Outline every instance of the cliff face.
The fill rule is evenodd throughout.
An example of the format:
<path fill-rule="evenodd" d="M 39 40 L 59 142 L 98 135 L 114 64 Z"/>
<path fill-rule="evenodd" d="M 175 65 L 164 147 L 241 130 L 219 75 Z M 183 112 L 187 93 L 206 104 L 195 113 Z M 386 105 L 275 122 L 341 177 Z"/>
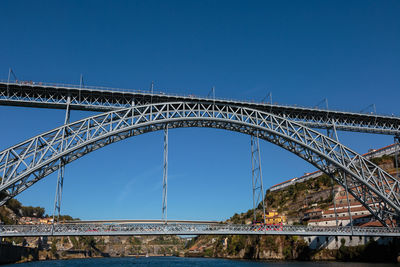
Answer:
<path fill-rule="evenodd" d="M 202 236 L 193 241 L 194 245 L 186 252 L 186 256 L 190 256 L 194 255 L 198 256 L 213 257 L 240 259 L 280 260 L 304 260 L 308 259 L 308 246 L 303 240 L 297 237 L 277 236 Z M 191 248 L 198 246 L 200 243 L 199 250 L 195 251 Z"/>
<path fill-rule="evenodd" d="M 75 237 L 57 237 L 43 238 L 33 237 L 8 239 L 15 245 L 14 249 L 17 255 L 21 249 L 32 249 L 37 253 L 33 256 L 26 256 L 18 258 L 16 261 L 59 259 L 84 258 L 95 257 L 113 257 L 136 256 L 166 256 L 179 255 L 179 252 L 183 250 L 186 241 L 176 236 L 147 236 L 143 237 L 123 236 L 87 237 Z"/>

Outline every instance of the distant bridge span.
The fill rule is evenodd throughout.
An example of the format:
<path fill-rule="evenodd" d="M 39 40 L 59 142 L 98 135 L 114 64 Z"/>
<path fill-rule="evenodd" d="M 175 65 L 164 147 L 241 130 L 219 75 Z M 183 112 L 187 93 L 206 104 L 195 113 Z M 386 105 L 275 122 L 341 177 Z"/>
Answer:
<path fill-rule="evenodd" d="M 166 128 L 203 127 L 223 129 L 255 136 L 277 145 L 293 153 L 307 161 L 335 179 L 338 183 L 346 188 L 359 201 L 380 221 L 385 225 L 400 214 L 400 192 L 399 181 L 377 166 L 360 155 L 334 140 L 301 124 L 289 120 L 276 115 L 245 107 L 222 104 L 191 102 L 169 102 L 130 107 L 101 114 L 65 125 L 40 135 L 0 152 L 0 191 L 6 193 L 0 204 L 4 204 L 7 200 L 17 195 L 44 177 L 57 170 L 61 164 L 67 164 L 91 152 L 110 144 L 133 136 Z"/>
<path fill-rule="evenodd" d="M 152 220 L 146 219 L 142 220 L 138 219 L 133 220 L 127 219 L 124 219 L 120 220 L 77 220 L 61 222 L 64 224 L 116 224 L 164 224 L 167 222 L 164 220 Z M 189 220 L 173 220 L 169 219 L 168 222 L 170 224 L 208 224 L 206 225 L 218 224 L 222 222 L 215 221 L 211 221 Z"/>
<path fill-rule="evenodd" d="M 270 113 L 290 120 L 295 121 L 312 128 L 330 128 L 335 127 L 339 130 L 371 133 L 393 135 L 400 135 L 400 117 L 361 113 L 330 110 L 326 110 L 318 108 L 311 108 L 254 102 L 222 99 L 216 99 L 191 95 L 185 96 L 166 94 L 161 92 L 153 93 L 142 90 L 129 90 L 101 87 L 94 87 L 88 86 L 81 88 L 75 85 L 50 84 L 42 83 L 0 82 L 0 105 L 63 109 L 68 105 L 71 110 L 82 110 L 103 112 L 130 107 L 134 105 L 138 106 L 153 103 L 182 102 L 195 102 L 206 104 L 231 105 L 254 109 L 261 111 Z"/>

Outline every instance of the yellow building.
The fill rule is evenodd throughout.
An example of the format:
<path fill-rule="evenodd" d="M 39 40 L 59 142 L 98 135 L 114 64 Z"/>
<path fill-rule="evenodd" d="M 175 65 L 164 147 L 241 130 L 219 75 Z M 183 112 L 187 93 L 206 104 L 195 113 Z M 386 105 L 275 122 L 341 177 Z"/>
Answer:
<path fill-rule="evenodd" d="M 282 215 L 279 215 L 279 213 L 275 211 L 269 211 L 271 212 L 266 212 L 265 219 L 265 223 L 268 224 L 284 224 L 286 221 L 286 216 Z"/>
<path fill-rule="evenodd" d="M 49 218 L 40 218 L 39 220 L 40 224 L 52 224 L 53 220 L 54 219 L 47 217 Z"/>

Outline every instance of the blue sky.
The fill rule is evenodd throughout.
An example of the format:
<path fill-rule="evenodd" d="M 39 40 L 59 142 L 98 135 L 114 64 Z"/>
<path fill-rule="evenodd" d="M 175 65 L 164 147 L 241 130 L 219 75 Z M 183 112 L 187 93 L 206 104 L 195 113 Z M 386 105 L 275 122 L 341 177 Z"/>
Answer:
<path fill-rule="evenodd" d="M 214 85 L 217 97 L 261 100 L 271 91 L 274 103 L 313 106 L 327 97 L 330 108 L 345 110 L 358 111 L 374 103 L 379 113 L 399 115 L 400 79 L 400 1 L 38 1 L 1 1 L 0 34 L 0 79 L 6 79 L 10 66 L 20 80 L 79 83 L 79 75 L 84 74 L 85 84 L 140 89 L 148 89 L 153 79 L 157 90 L 172 93 L 206 95 Z M 251 190 L 250 137 L 222 130 L 202 129 L 175 129 L 170 131 L 168 218 L 179 219 L 223 219 L 252 207 Z M 67 166 L 62 208 L 63 212 L 84 219 L 161 218 L 162 148 L 162 132 L 156 132 L 122 141 L 95 152 Z M 65 120 L 63 111 L 0 106 L 1 129 L 0 142 L 1 150 L 42 132 L 59 126 Z M 292 154 L 263 141 L 261 147 L 265 188 L 315 169 Z M 17 197 L 26 205 L 44 206 L 48 214 L 52 212 L 56 175 L 52 174 Z M 342 142 L 360 153 L 392 143 L 392 137 L 366 134 L 340 133 L 339 137 Z M 75 120 L 92 114 L 83 112 L 73 112 L 71 119 Z"/>

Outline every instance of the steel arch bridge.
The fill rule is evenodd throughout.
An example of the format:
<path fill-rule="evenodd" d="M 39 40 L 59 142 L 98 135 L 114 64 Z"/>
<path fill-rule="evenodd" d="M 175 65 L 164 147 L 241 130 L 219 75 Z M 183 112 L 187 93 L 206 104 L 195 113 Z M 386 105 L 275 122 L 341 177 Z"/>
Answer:
<path fill-rule="evenodd" d="M 110 144 L 137 135 L 167 128 L 202 127 L 223 129 L 255 136 L 277 145 L 299 156 L 332 177 L 337 182 L 344 187 L 359 201 L 380 221 L 385 225 L 394 224 L 393 218 L 397 217 L 400 213 L 399 181 L 377 166 L 337 141 L 303 125 L 273 114 L 241 106 L 222 104 L 191 102 L 171 102 L 150 104 L 121 109 L 97 115 L 59 127 L 0 152 L 0 192 L 6 193 L 0 201 L 0 206 L 11 198 L 17 195 L 41 179 L 59 169 L 61 165 L 67 164 L 91 152 Z"/>

